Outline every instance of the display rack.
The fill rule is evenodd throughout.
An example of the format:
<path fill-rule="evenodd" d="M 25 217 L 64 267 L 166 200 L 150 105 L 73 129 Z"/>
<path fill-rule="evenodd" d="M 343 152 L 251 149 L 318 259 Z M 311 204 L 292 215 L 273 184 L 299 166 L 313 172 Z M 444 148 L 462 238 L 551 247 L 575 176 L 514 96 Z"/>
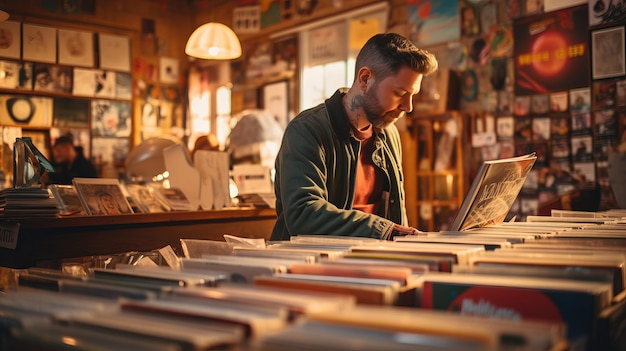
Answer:
<path fill-rule="evenodd" d="M 170 245 L 178 254 L 182 255 L 180 239 L 198 239 L 223 240 L 224 234 L 253 238 L 269 239 L 276 217 L 275 210 L 266 208 L 235 208 L 210 211 L 179 211 L 160 213 L 132 214 L 109 216 L 91 216 L 39 219 L 3 219 L 0 223 L 0 266 L 15 268 L 35 267 L 44 262 L 89 256 L 122 253 L 132 251 L 150 251 Z"/>

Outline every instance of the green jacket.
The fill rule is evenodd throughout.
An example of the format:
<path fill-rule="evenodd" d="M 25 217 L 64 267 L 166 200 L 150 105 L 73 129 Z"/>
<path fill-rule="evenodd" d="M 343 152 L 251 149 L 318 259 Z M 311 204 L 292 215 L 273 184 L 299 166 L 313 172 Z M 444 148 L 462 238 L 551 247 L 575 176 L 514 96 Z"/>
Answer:
<path fill-rule="evenodd" d="M 392 125 L 381 131 L 376 131 L 376 149 L 373 155 L 373 162 L 387 174 L 386 190 L 389 192 L 386 218 L 352 209 L 358 157 L 360 150 L 360 143 L 353 134 L 342 106 L 342 97 L 346 91 L 339 90 L 324 103 L 302 112 L 288 124 L 284 134 L 281 147 L 276 159 L 275 187 L 277 219 L 270 241 L 289 240 L 290 236 L 318 234 L 367 237 L 388 240 L 394 223 L 408 225 L 406 212 L 402 168 L 402 154 L 400 138 L 396 126 Z"/>

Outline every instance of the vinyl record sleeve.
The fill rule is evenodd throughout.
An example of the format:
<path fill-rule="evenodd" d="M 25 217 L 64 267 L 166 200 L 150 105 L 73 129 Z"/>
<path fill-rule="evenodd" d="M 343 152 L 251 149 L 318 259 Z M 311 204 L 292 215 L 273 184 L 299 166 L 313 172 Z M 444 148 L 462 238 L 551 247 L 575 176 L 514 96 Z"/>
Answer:
<path fill-rule="evenodd" d="M 518 195 L 537 158 L 534 153 L 513 158 L 488 161 L 483 162 L 450 227 L 451 231 L 461 231 L 476 227 L 482 227 L 502 223 Z"/>
<path fill-rule="evenodd" d="M 66 185 L 52 184 L 48 186 L 55 199 L 59 204 L 61 215 L 67 215 L 78 214 L 85 215 L 86 213 L 82 205 L 80 198 L 73 185 Z"/>
<path fill-rule="evenodd" d="M 125 196 L 122 191 L 119 180 L 115 178 L 73 178 L 73 185 L 76 190 L 88 215 L 116 215 L 133 213 L 132 209 Z"/>

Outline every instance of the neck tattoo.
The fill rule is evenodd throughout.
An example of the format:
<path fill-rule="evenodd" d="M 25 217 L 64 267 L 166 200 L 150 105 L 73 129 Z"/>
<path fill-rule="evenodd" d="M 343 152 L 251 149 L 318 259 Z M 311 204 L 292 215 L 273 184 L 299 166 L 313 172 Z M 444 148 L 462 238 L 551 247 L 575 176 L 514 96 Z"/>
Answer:
<path fill-rule="evenodd" d="M 351 103 L 347 108 L 353 113 L 350 117 L 350 121 L 354 124 L 354 127 L 358 127 L 358 123 L 360 119 L 360 115 L 359 110 L 363 108 L 364 102 L 364 97 L 361 95 L 357 95 L 352 98 Z"/>

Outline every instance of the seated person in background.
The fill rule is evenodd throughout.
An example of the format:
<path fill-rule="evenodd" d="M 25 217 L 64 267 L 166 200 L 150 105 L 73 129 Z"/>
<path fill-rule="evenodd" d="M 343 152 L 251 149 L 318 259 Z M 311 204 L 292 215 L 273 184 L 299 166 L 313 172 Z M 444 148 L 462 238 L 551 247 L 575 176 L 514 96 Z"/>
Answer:
<path fill-rule="evenodd" d="M 275 187 L 277 219 L 270 240 L 289 240 L 291 236 L 303 234 L 340 235 L 390 239 L 398 235 L 416 234 L 417 230 L 408 226 L 403 182 L 401 144 L 398 130 L 394 123 L 413 109 L 413 97 L 419 93 L 423 77 L 437 70 L 438 64 L 433 55 L 413 45 L 408 39 L 394 33 L 376 34 L 368 40 L 356 58 L 355 78 L 351 88 L 337 90 L 334 95 L 318 106 L 302 112 L 287 125 L 276 161 Z"/>
<path fill-rule="evenodd" d="M 82 147 L 78 146 L 74 146 L 72 135 L 63 135 L 57 139 L 52 149 L 53 159 L 55 167 L 55 173 L 51 173 L 49 183 L 54 184 L 72 184 L 72 179 L 76 177 L 89 178 L 95 178 L 99 176 L 93 163 L 85 158 Z"/>

